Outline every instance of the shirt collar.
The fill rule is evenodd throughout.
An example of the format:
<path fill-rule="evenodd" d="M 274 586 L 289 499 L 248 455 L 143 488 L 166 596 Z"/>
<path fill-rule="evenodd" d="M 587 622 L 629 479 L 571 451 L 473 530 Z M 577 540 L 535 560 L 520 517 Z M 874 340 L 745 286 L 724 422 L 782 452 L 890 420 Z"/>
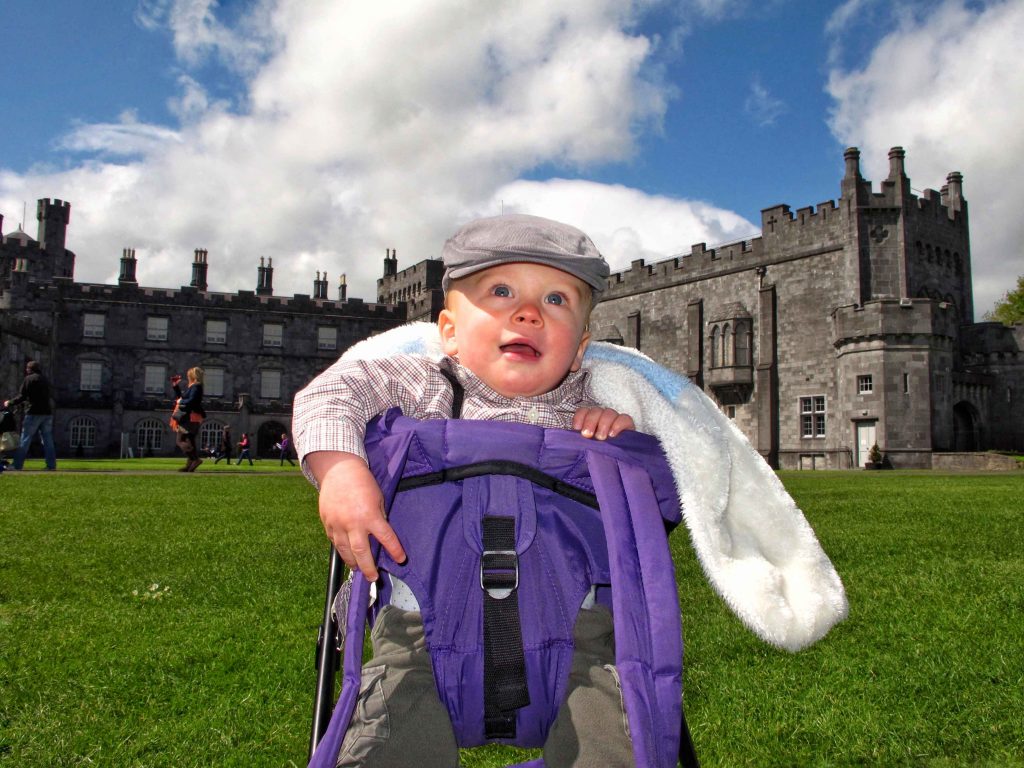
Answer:
<path fill-rule="evenodd" d="M 457 359 L 446 355 L 440 363 L 453 373 L 469 395 L 502 405 L 506 405 L 525 400 L 554 405 L 574 405 L 588 399 L 588 389 L 589 371 L 582 369 L 570 372 L 555 390 L 533 396 L 520 396 L 509 398 L 493 390 L 474 373 L 459 363 Z"/>

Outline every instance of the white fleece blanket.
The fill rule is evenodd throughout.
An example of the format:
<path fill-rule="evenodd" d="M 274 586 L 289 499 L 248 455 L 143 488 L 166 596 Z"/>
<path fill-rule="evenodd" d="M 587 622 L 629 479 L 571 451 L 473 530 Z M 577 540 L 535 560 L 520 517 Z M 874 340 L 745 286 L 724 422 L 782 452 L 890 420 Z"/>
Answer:
<path fill-rule="evenodd" d="M 848 614 L 848 606 L 842 582 L 806 520 L 772 470 L 745 437 L 704 392 L 685 378 L 665 369 L 637 351 L 597 341 L 589 346 L 582 366 L 591 372 L 591 390 L 600 404 L 632 416 L 639 430 L 657 436 L 666 454 L 680 495 L 683 518 L 707 579 L 735 614 L 765 642 L 794 652 L 817 641 Z M 419 354 L 440 360 L 443 355 L 436 326 L 418 321 L 355 344 L 342 358 L 372 359 L 404 353 Z"/>

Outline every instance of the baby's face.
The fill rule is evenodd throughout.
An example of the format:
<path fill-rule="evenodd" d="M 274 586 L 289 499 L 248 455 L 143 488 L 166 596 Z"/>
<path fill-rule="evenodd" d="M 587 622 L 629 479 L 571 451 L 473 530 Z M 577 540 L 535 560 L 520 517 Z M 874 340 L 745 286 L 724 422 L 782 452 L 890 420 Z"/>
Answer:
<path fill-rule="evenodd" d="M 524 262 L 498 265 L 457 280 L 449 289 L 445 310 L 439 316 L 439 327 L 445 353 L 455 357 L 492 389 L 507 397 L 539 395 L 555 389 L 570 371 L 578 370 L 590 336 L 586 330 L 591 304 L 591 289 L 584 281 L 553 267 Z"/>

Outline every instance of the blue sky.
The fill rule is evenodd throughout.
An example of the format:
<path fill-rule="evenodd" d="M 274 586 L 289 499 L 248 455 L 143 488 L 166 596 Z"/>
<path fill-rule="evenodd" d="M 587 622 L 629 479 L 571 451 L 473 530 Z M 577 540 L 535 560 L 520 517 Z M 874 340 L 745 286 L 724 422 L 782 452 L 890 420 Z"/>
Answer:
<path fill-rule="evenodd" d="M 837 197 L 845 146 L 861 147 L 863 174 L 877 182 L 887 174 L 887 149 L 901 144 L 914 189 L 939 188 L 950 170 L 963 171 L 971 213 L 976 313 L 980 316 L 1024 271 L 1024 227 L 1014 205 L 1024 184 L 1016 168 L 1024 151 L 1024 70 L 1014 54 L 1024 29 L 1024 2 L 955 0 L 810 2 L 791 0 L 521 0 L 516 3 L 396 0 L 381 4 L 316 0 L 111 0 L 103 3 L 6 1 L 0 14 L 6 49 L 0 69 L 8 106 L 0 123 L 0 207 L 5 235 L 19 225 L 25 205 L 33 236 L 35 199 L 48 196 L 72 202 L 70 237 L 78 280 L 113 281 L 122 247 L 136 248 L 141 283 L 168 288 L 188 282 L 193 249 L 209 250 L 211 290 L 253 289 L 260 255 L 274 258 L 276 294 L 310 293 L 315 272 L 346 273 L 351 294 L 373 300 L 385 248 L 397 248 L 401 268 L 438 253 L 446 235 L 469 216 L 516 210 L 565 219 L 589 231 L 616 268 L 686 252 L 695 242 L 722 243 L 757 233 L 761 209 L 781 202 L 800 208 Z"/>

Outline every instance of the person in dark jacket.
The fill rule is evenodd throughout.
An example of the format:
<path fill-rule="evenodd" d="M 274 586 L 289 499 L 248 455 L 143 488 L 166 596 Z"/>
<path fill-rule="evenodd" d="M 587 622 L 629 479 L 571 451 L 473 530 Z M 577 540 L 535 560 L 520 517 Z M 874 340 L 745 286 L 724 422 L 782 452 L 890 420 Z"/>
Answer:
<path fill-rule="evenodd" d="M 177 399 L 173 418 L 178 424 L 176 431 L 176 443 L 186 456 L 186 464 L 178 471 L 185 472 L 193 472 L 202 462 L 197 449 L 197 436 L 202 422 L 206 414 L 202 404 L 204 370 L 198 366 L 187 370 L 187 387 L 183 393 L 180 387 L 181 375 L 172 376 L 171 383 Z"/>
<path fill-rule="evenodd" d="M 216 464 L 225 459 L 230 466 L 232 457 L 234 445 L 229 425 L 225 426 L 222 431 L 221 438 L 214 462 Z"/>
<path fill-rule="evenodd" d="M 34 437 L 38 432 L 43 444 L 46 470 L 56 470 L 56 452 L 52 434 L 53 418 L 52 395 L 50 383 L 43 375 L 38 361 L 30 360 L 26 365 L 26 374 L 18 395 L 4 403 L 5 407 L 15 406 L 24 402 L 28 403 L 22 426 L 20 444 L 14 455 L 12 470 L 22 470 L 26 455 Z"/>

